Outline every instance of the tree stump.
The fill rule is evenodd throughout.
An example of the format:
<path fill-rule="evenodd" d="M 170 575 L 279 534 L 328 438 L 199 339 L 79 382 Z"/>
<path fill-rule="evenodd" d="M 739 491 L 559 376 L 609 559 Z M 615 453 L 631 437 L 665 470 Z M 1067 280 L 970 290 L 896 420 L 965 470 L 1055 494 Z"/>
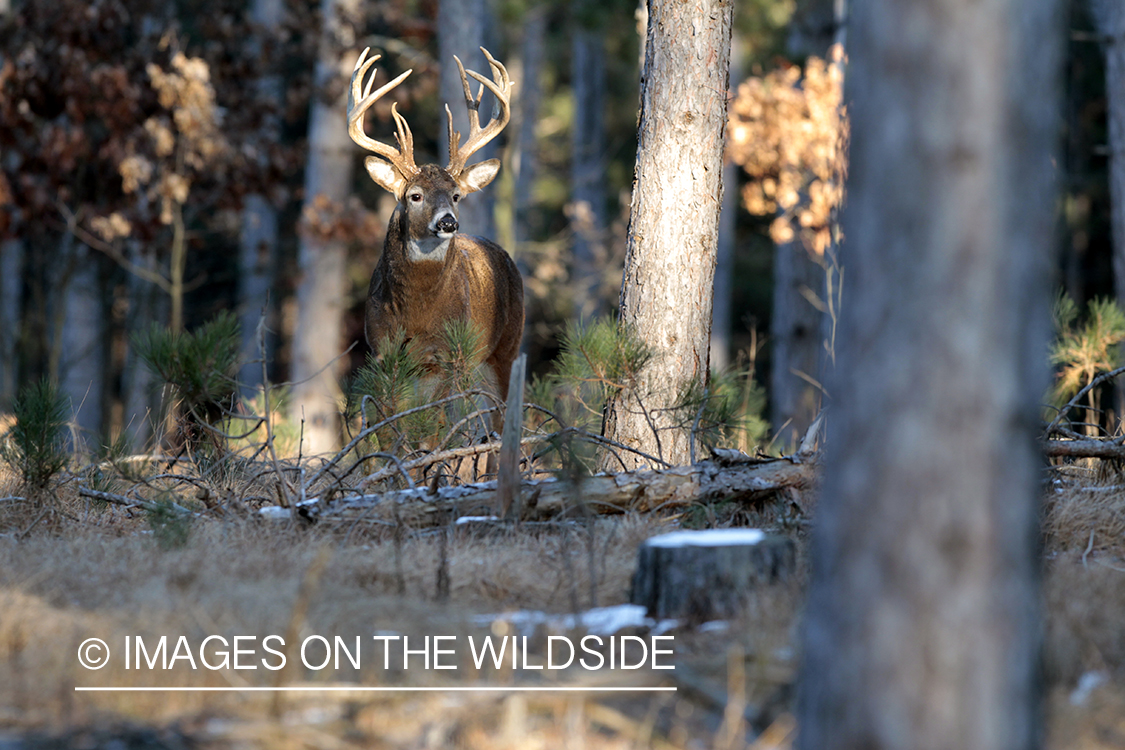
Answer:
<path fill-rule="evenodd" d="M 633 577 L 630 601 L 646 607 L 649 616 L 657 619 L 682 618 L 695 622 L 732 617 L 742 612 L 753 592 L 762 586 L 786 579 L 795 569 L 796 552 L 793 540 L 780 536 L 768 536 L 758 529 L 717 529 L 702 531 L 679 531 L 650 538 L 640 547 L 637 569 Z"/>

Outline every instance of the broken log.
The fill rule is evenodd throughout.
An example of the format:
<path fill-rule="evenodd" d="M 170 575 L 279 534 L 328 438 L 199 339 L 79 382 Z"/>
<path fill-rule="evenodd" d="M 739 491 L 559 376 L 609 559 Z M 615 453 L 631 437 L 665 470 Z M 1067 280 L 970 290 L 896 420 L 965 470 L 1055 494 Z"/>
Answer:
<path fill-rule="evenodd" d="M 773 459 L 725 456 L 720 459 L 702 461 L 691 465 L 661 469 L 594 475 L 577 481 L 550 479 L 520 482 L 517 506 L 521 508 L 522 521 L 546 520 L 583 506 L 595 513 L 640 512 L 682 507 L 697 503 L 721 500 L 751 501 L 787 488 L 800 490 L 814 485 L 817 474 L 816 456 L 797 456 Z M 295 514 L 309 520 L 353 521 L 362 519 L 391 520 L 416 528 L 442 525 L 462 516 L 493 516 L 499 509 L 495 481 L 448 487 L 429 487 L 353 496 L 336 496 L 328 503 L 315 498 L 296 504 Z M 263 517 L 277 518 L 279 511 L 263 508 Z"/>
<path fill-rule="evenodd" d="M 678 531 L 650 538 L 639 548 L 637 568 L 632 581 L 630 603 L 645 606 L 649 617 L 659 620 L 673 618 L 699 623 L 711 620 L 735 617 L 743 612 L 751 596 L 763 586 L 787 579 L 796 568 L 796 548 L 793 540 L 783 536 L 767 535 L 756 529 L 714 529 L 701 531 Z"/>

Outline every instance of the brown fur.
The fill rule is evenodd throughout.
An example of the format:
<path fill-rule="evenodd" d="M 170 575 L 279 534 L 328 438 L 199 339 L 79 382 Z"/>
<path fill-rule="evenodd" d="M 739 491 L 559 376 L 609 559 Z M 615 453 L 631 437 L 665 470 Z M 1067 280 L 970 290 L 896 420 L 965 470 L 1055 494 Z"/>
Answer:
<path fill-rule="evenodd" d="M 449 240 L 443 261 L 415 260 L 408 256 L 409 241 L 437 241 L 430 225 L 434 217 L 447 210 L 456 215 L 456 196 L 470 191 L 437 165 L 424 165 L 418 176 L 406 182 L 388 227 L 382 255 L 372 275 L 366 306 L 365 332 L 368 343 L 376 352 L 381 339 L 403 329 L 406 337 L 429 351 L 438 346 L 445 323 L 454 320 L 470 320 L 482 334 L 486 349 L 484 360 L 495 376 L 497 392 L 506 400 L 511 366 L 518 353 L 524 322 L 522 279 L 511 257 L 496 242 L 455 232 Z M 421 190 L 423 201 L 411 201 L 411 194 Z"/>

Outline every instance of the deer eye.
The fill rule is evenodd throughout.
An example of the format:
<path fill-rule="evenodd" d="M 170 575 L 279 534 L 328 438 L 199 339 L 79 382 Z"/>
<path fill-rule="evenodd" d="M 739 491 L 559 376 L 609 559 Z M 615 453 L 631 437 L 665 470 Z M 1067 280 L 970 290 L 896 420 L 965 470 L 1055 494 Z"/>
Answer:
<path fill-rule="evenodd" d="M 415 203 L 420 203 L 423 199 L 423 195 L 420 193 L 412 193 L 408 196 L 410 200 Z"/>
<path fill-rule="evenodd" d="M 455 193 L 452 197 L 452 202 L 457 203 L 461 199 L 461 195 L 459 193 Z"/>

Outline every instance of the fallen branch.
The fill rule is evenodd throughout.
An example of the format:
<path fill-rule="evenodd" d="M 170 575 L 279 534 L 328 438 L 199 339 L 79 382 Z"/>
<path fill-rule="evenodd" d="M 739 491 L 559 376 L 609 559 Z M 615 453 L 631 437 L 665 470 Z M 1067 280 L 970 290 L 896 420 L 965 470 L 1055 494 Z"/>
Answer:
<path fill-rule="evenodd" d="M 128 507 L 140 507 L 149 512 L 158 512 L 162 510 L 171 510 L 181 515 L 188 515 L 197 516 L 200 515 L 175 503 L 169 503 L 163 506 L 140 498 L 132 498 L 107 492 L 95 490 L 79 485 L 79 496 Z"/>
<path fill-rule="evenodd" d="M 1125 438 L 1118 438 L 1101 440 L 1093 438 L 1066 440 L 1047 440 L 1042 443 L 1045 454 L 1048 458 L 1092 458 L 1125 460 L 1125 447 L 1122 443 Z"/>
<path fill-rule="evenodd" d="M 673 468 L 597 475 L 580 479 L 577 486 L 568 480 L 550 479 L 522 482 L 519 487 L 519 506 L 523 508 L 522 521 L 544 520 L 564 513 L 582 503 L 597 513 L 642 512 L 719 500 L 749 501 L 790 487 L 800 489 L 811 485 L 816 480 L 817 466 L 816 455 L 776 459 L 760 459 L 726 454 L 721 458 Z M 397 517 L 398 522 L 416 528 L 449 523 L 450 517 L 495 515 L 498 503 L 496 481 L 450 487 L 424 488 L 350 497 L 337 497 L 327 504 L 315 497 L 297 505 L 296 514 L 312 520 L 352 521 L 359 517 L 376 518 L 383 514 Z M 276 509 L 262 508 L 262 515 L 271 518 L 283 515 Z"/>

